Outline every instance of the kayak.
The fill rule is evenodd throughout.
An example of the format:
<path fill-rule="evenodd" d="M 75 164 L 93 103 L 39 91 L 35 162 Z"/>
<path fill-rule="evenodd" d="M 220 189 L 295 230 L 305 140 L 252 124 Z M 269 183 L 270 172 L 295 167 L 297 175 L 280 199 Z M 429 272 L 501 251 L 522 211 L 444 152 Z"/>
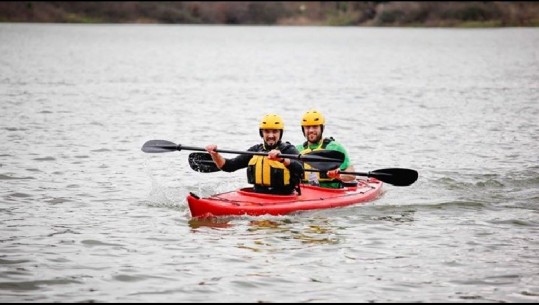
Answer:
<path fill-rule="evenodd" d="M 286 195 L 278 195 L 255 193 L 252 187 L 248 187 L 228 192 L 212 195 L 208 197 L 202 198 L 191 192 L 187 197 L 189 207 L 192 218 L 204 218 L 222 216 L 238 216 L 247 215 L 251 216 L 270 215 L 276 216 L 289 214 L 302 211 L 336 208 L 372 201 L 381 195 L 383 183 L 375 178 L 370 178 L 367 180 L 359 180 L 357 185 L 337 189 L 325 188 L 304 184 L 300 185 L 301 195 L 296 194 Z"/>

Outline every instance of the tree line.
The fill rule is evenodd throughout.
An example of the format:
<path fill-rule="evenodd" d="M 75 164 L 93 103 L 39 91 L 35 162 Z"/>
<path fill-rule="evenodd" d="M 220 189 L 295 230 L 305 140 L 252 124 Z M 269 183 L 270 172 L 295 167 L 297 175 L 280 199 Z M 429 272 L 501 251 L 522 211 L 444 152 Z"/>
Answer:
<path fill-rule="evenodd" d="M 81 2 L 77 1 L 53 2 L 29 1 L 0 1 L 0 22 L 94 23 L 151 23 L 174 24 L 216 24 L 239 25 L 318 25 L 341 26 L 427 26 L 431 27 L 480 26 L 539 26 L 539 2 L 480 1 L 474 2 L 447 1 L 443 2 L 430 1 L 336 1 L 303 2 L 299 1 L 272 2 L 258 1 L 254 2 L 244 1 L 240 2 L 216 1 L 211 2 L 201 1 L 155 1 L 151 2 L 139 1 L 106 2 L 92 1 Z"/>

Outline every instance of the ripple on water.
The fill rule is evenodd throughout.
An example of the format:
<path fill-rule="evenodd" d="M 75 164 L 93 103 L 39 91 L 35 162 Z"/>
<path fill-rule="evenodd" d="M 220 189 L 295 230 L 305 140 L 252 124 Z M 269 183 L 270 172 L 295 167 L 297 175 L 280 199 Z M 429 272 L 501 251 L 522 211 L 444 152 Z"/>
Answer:
<path fill-rule="evenodd" d="M 53 204 L 58 204 L 66 202 L 70 202 L 74 200 L 64 198 L 58 197 L 59 198 L 48 199 L 50 200 L 45 200 L 45 202 Z"/>
<path fill-rule="evenodd" d="M 17 180 L 32 179 L 36 179 L 33 177 L 17 177 L 8 175 L 0 174 L 0 180 Z"/>
<path fill-rule="evenodd" d="M 39 161 L 53 161 L 57 160 L 53 157 L 47 156 L 49 157 L 45 157 L 35 158 L 32 160 Z"/>
<path fill-rule="evenodd" d="M 7 195 L 9 196 L 7 197 L 12 197 L 25 198 L 32 197 L 32 195 L 24 193 L 12 193 Z"/>
<path fill-rule="evenodd" d="M 4 259 L 0 258 L 0 265 L 5 265 L 18 264 L 30 262 L 30 260 L 26 260 L 18 259 L 12 260 Z"/>
<path fill-rule="evenodd" d="M 82 240 L 81 243 L 82 244 L 86 246 L 92 247 L 97 246 L 106 246 L 121 247 L 126 246 L 122 244 L 108 243 L 96 240 Z"/>
<path fill-rule="evenodd" d="M 484 180 L 477 181 L 477 179 L 473 179 L 476 181 L 467 182 L 460 179 L 456 179 L 449 177 L 443 177 L 438 179 L 434 179 L 433 182 L 440 185 L 440 186 L 450 190 L 466 190 L 479 188 L 483 189 L 488 188 L 500 188 L 505 187 L 503 183 L 496 179 L 488 178 Z"/>
<path fill-rule="evenodd" d="M 58 285 L 77 284 L 81 284 L 82 282 L 77 280 L 69 279 L 53 279 L 51 280 L 25 281 L 17 282 L 0 282 L 0 289 L 17 291 L 24 290 L 40 290 L 44 286 Z"/>

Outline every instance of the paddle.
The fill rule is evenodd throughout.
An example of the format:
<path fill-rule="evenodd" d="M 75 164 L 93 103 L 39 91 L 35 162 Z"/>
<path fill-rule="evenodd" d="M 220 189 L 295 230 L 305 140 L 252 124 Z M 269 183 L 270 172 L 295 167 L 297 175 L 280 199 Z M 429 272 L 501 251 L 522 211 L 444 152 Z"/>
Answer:
<path fill-rule="evenodd" d="M 344 174 L 360 176 L 372 177 L 389 184 L 396 186 L 408 186 L 414 183 L 418 178 L 418 172 L 414 170 L 410 169 L 402 168 L 388 168 L 384 169 L 379 169 L 374 171 L 364 172 L 341 172 L 341 174 Z M 310 169 L 305 169 L 305 171 L 318 172 L 327 172 L 323 170 Z"/>
<path fill-rule="evenodd" d="M 367 172 L 369 173 L 353 172 L 342 172 L 345 174 L 360 176 L 372 177 L 389 184 L 396 186 L 407 186 L 412 184 L 418 179 L 418 173 L 414 170 L 402 168 L 388 168 Z M 208 153 L 191 153 L 188 158 L 189 164 L 192 169 L 199 172 L 207 173 L 221 171 L 215 164 Z M 312 172 L 325 172 L 328 170 L 318 169 L 305 169 L 305 171 Z"/>
<path fill-rule="evenodd" d="M 313 167 L 326 171 L 338 168 L 344 160 L 344 154 L 340 152 L 332 150 L 321 150 L 305 155 L 279 154 L 279 157 L 298 160 L 309 163 Z M 141 149 L 143 152 L 150 153 L 158 153 L 187 150 L 207 152 L 205 148 L 186 146 L 168 141 L 164 140 L 150 140 L 145 143 Z M 215 151 L 222 153 L 244 154 L 251 155 L 258 155 L 267 156 L 268 152 L 240 151 L 218 149 Z"/>

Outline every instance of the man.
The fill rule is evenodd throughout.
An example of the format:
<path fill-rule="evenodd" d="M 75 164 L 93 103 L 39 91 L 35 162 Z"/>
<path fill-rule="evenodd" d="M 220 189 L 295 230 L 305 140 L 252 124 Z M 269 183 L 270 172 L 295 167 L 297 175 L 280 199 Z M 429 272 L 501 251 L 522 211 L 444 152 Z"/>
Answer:
<path fill-rule="evenodd" d="M 352 172 L 354 170 L 347 152 L 345 148 L 331 137 L 327 138 L 322 137 L 324 129 L 325 119 L 321 112 L 315 110 L 310 110 L 305 113 L 302 118 L 301 123 L 302 132 L 307 140 L 302 144 L 295 146 L 301 154 L 307 154 L 315 150 L 327 149 L 328 150 L 336 150 L 344 153 L 345 159 L 339 168 L 323 173 L 311 172 L 305 171 L 305 176 L 302 182 L 318 185 L 329 188 L 339 188 L 343 186 L 343 182 L 346 184 L 350 183 L 354 184 L 357 183 L 355 175 L 347 175 L 346 171 Z M 305 169 L 311 168 L 308 164 L 305 164 Z"/>
<path fill-rule="evenodd" d="M 281 117 L 275 114 L 267 114 L 261 120 L 259 126 L 259 134 L 263 139 L 263 143 L 252 146 L 247 150 L 254 152 L 267 152 L 267 155 L 262 156 L 242 154 L 234 158 L 226 159 L 216 152 L 217 146 L 212 144 L 205 147 L 210 154 L 217 167 L 226 172 L 232 172 L 242 168 L 247 168 L 248 183 L 254 184 L 254 191 L 259 193 L 282 194 L 291 194 L 297 189 L 299 193 L 299 185 L 303 172 L 303 167 L 300 161 L 280 157 L 280 154 L 286 154 L 299 155 L 298 151 L 293 145 L 288 142 L 281 142 L 284 130 L 284 123 Z"/>

